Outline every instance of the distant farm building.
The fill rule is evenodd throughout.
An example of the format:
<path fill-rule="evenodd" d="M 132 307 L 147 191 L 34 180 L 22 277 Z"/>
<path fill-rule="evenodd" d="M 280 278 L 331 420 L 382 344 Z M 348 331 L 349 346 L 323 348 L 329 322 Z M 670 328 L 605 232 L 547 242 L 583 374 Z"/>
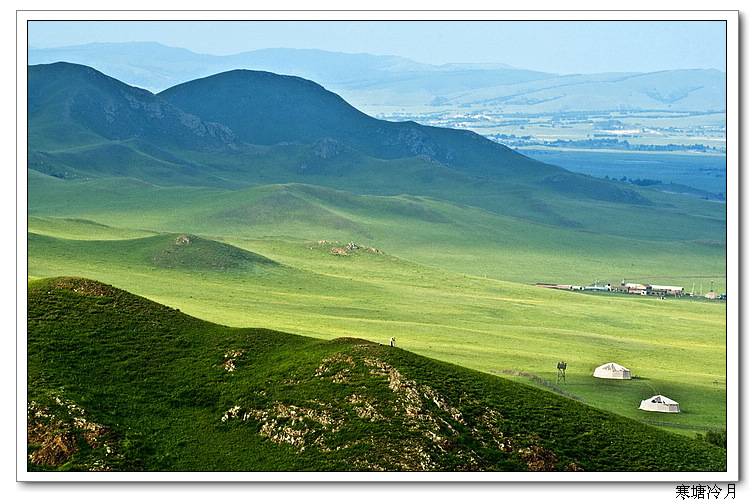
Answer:
<path fill-rule="evenodd" d="M 639 409 L 647 411 L 651 411 L 669 413 L 680 413 L 679 403 L 661 395 L 657 395 L 642 401 L 641 402 Z"/>
<path fill-rule="evenodd" d="M 670 294 L 683 294 L 685 288 L 676 286 L 653 285 L 649 284 L 627 283 L 623 285 L 627 287 L 627 292 L 630 293 L 646 295 L 657 295 L 664 296 Z"/>
<path fill-rule="evenodd" d="M 647 295 L 651 289 L 649 285 L 643 284 L 637 284 L 629 283 L 631 284 L 626 284 L 627 288 L 627 292 L 633 294 Z"/>
<path fill-rule="evenodd" d="M 609 287 L 611 292 L 629 293 L 629 286 L 625 285 L 610 285 Z"/>
<path fill-rule="evenodd" d="M 602 286 L 586 286 L 583 288 L 584 290 L 595 291 L 611 291 L 611 287 L 609 283 L 608 285 Z"/>
<path fill-rule="evenodd" d="M 598 367 L 594 371 L 593 376 L 598 378 L 611 379 L 619 379 L 626 380 L 631 379 L 631 374 L 630 370 L 616 363 L 607 363 Z"/>

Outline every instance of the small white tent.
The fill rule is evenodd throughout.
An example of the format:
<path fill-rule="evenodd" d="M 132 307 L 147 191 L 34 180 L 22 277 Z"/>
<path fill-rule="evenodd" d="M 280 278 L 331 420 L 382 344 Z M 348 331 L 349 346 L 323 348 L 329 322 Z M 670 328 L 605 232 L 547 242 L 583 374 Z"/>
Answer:
<path fill-rule="evenodd" d="M 649 411 L 663 412 L 670 413 L 680 413 L 679 403 L 676 402 L 662 395 L 657 395 L 642 401 L 638 409 Z"/>
<path fill-rule="evenodd" d="M 594 371 L 593 376 L 598 378 L 613 379 L 631 379 L 631 374 L 630 370 L 616 363 L 607 363 L 598 367 Z"/>

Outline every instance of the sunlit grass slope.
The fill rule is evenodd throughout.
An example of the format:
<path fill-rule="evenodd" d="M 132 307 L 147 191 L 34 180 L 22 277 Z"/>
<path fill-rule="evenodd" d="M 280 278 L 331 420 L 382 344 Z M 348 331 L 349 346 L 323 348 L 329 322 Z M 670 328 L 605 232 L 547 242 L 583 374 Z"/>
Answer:
<path fill-rule="evenodd" d="M 416 354 L 406 349 L 354 338 L 309 338 L 262 329 L 230 328 L 193 318 L 175 310 L 96 281 L 68 277 L 33 281 L 29 285 L 29 469 L 46 470 L 276 471 L 283 470 L 350 471 L 398 470 L 593 471 L 714 471 L 726 469 L 726 451 L 702 441 L 669 433 L 548 392 Z"/>
<path fill-rule="evenodd" d="M 306 185 L 275 185 L 237 191 L 190 187 L 162 188 L 134 180 L 79 183 L 63 182 L 38 175 L 30 175 L 30 215 L 92 220 L 109 226 L 167 232 L 185 232 L 229 238 L 265 238 L 299 241 L 353 241 L 381 249 L 404 258 L 454 271 L 523 283 L 543 282 L 585 284 L 598 280 L 680 282 L 686 288 L 713 277 L 721 291 L 725 292 L 725 231 L 710 203 L 689 206 L 679 213 L 680 224 L 669 227 L 648 208 L 627 209 L 609 204 L 596 209 L 596 201 L 577 207 L 611 232 L 605 233 L 537 224 L 512 217 L 506 217 L 476 208 L 423 197 L 402 196 L 386 197 L 359 195 Z M 629 237 L 641 225 L 649 236 L 641 239 Z M 692 220 L 684 213 L 696 214 Z"/>
<path fill-rule="evenodd" d="M 88 277 L 121 287 L 209 321 L 226 325 L 263 327 L 327 339 L 349 336 L 386 344 L 392 336 L 403 349 L 482 371 L 515 370 L 555 381 L 557 362 L 568 361 L 568 381 L 559 387 L 589 403 L 635 418 L 685 426 L 725 427 L 726 349 L 725 303 L 702 300 L 645 298 L 634 295 L 600 295 L 542 289 L 533 286 L 477 277 L 428 266 L 368 247 L 348 249 L 347 242 L 289 242 L 277 240 L 233 240 L 234 245 L 183 234 L 170 234 L 123 240 L 74 240 L 29 233 L 29 274 L 34 277 L 73 275 Z M 682 403 L 684 414 L 661 417 L 637 410 L 639 401 L 660 392 Z M 594 367 L 611 361 L 629 367 L 638 378 L 627 382 L 605 382 L 591 377 Z"/>

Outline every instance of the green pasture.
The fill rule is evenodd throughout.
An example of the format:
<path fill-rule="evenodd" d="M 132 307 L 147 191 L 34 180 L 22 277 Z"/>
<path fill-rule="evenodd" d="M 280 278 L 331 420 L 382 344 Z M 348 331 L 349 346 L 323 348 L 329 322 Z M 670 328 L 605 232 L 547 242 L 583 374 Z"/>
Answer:
<path fill-rule="evenodd" d="M 137 181 L 107 180 L 85 183 L 60 182 L 30 174 L 30 226 L 43 225 L 33 218 L 55 216 L 69 225 L 71 219 L 84 219 L 118 228 L 165 232 L 188 232 L 226 240 L 243 248 L 243 239 L 283 241 L 337 241 L 375 247 L 395 256 L 452 271 L 520 283 L 590 284 L 595 281 L 664 281 L 691 288 L 692 283 L 714 279 L 719 292 L 725 292 L 725 209 L 718 205 L 676 197 L 674 209 L 668 209 L 668 196 L 652 193 L 664 210 L 594 202 L 573 202 L 562 208 L 582 220 L 594 220 L 604 231 L 546 225 L 426 197 L 361 195 L 304 185 L 275 185 L 235 191 L 191 187 L 163 188 Z M 58 229 L 40 228 L 39 232 L 68 238 L 67 227 Z M 108 239 L 90 228 L 75 232 L 91 232 L 92 238 Z M 631 236 L 639 233 L 646 235 L 643 239 Z M 554 207 L 563 203 L 552 199 Z"/>
<path fill-rule="evenodd" d="M 236 329 L 213 324 L 95 281 L 66 277 L 29 281 L 29 388 L 30 412 L 29 469 L 68 471 L 99 469 L 121 471 L 348 471 L 362 470 L 511 471 L 555 470 L 560 471 L 718 471 L 726 469 L 726 450 L 705 441 L 676 435 L 539 389 L 422 356 L 407 350 L 353 338 L 326 340 L 254 328 Z M 55 464 L 40 462 L 51 449 L 49 425 L 79 441 L 79 451 Z M 96 445 L 85 438 L 95 424 L 102 424 Z M 532 462 L 534 448 L 548 465 Z"/>
<path fill-rule="evenodd" d="M 207 240 L 190 237 L 203 246 L 200 253 L 188 254 L 174 245 L 183 234 L 149 234 L 151 219 L 160 217 L 157 210 L 140 218 L 119 217 L 133 225 L 114 228 L 110 238 L 103 237 L 103 227 L 88 221 L 63 220 L 58 227 L 52 219 L 32 217 L 29 221 L 28 270 L 29 277 L 76 275 L 98 280 L 146 297 L 202 319 L 229 326 L 269 328 L 323 339 L 350 336 L 387 344 L 392 336 L 403 349 L 484 372 L 513 370 L 537 375 L 555 384 L 557 362 L 568 361 L 567 381 L 558 386 L 590 404 L 628 417 L 690 427 L 725 428 L 726 380 L 726 303 L 718 301 L 595 294 L 544 289 L 465 270 L 462 260 L 484 267 L 483 255 L 495 247 L 488 243 L 478 253 L 463 259 L 465 246 L 474 247 L 474 239 L 457 239 L 433 257 L 415 234 L 417 245 L 378 253 L 363 248 L 349 251 L 346 256 L 331 253 L 334 247 L 344 248 L 349 240 L 327 242 L 204 235 Z M 680 252 L 663 259 L 652 253 L 658 264 L 640 269 L 646 277 L 683 274 L 678 262 L 691 264 L 704 256 Z M 652 414 L 637 410 L 640 400 L 660 393 L 680 402 L 683 412 L 678 415 Z M 606 382 L 591 377 L 594 367 L 612 361 L 628 367 L 639 378 L 624 382 Z M 509 266 L 515 271 L 542 259 L 542 270 L 553 270 L 560 253 L 557 249 L 537 257 L 524 253 Z M 715 272 L 719 248 L 700 246 L 699 250 L 713 249 L 694 272 L 701 276 Z M 370 225 L 373 237 L 357 244 L 374 245 L 390 233 L 390 228 L 380 229 Z M 499 262 L 490 257 L 491 270 L 505 271 L 506 257 L 516 255 L 510 248 Z M 606 266 L 605 274 L 619 275 L 619 267 Z M 565 267 L 563 276 L 577 278 L 577 271 Z M 693 435 L 698 430 L 678 428 L 674 431 Z M 540 385 L 525 377 L 508 377 L 535 385 Z M 415 225 L 407 233 L 423 231 L 423 225 Z M 171 261 L 155 259 L 173 252 Z M 79 239 L 61 238 L 65 233 Z"/>

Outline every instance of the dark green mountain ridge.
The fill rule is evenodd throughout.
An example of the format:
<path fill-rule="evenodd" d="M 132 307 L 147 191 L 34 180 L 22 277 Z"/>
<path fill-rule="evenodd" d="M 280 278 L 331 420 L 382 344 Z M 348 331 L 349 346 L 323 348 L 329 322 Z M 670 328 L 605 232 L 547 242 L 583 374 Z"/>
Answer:
<path fill-rule="evenodd" d="M 471 132 L 383 121 L 368 117 L 318 85 L 296 77 L 284 77 L 263 72 L 233 71 L 178 86 L 157 96 L 112 80 L 87 67 L 58 63 L 29 69 L 29 168 L 65 179 L 133 177 L 161 185 L 221 186 L 234 189 L 269 183 L 303 182 L 363 193 L 429 195 L 470 204 L 474 200 L 484 207 L 504 214 L 512 205 L 521 203 L 514 192 L 496 196 L 503 185 L 541 191 L 548 197 L 606 200 L 618 203 L 649 204 L 644 194 L 607 181 L 570 173 L 558 167 L 537 162 Z M 532 211 L 529 216 L 536 220 L 548 212 Z M 484 184 L 493 184 L 478 197 L 474 195 Z"/>
<path fill-rule="evenodd" d="M 31 470 L 196 471 L 629 471 L 715 471 L 725 469 L 725 450 L 698 440 L 674 435 L 554 394 L 366 340 L 345 337 L 326 341 L 261 329 L 232 329 L 202 321 L 100 282 L 66 276 L 29 283 L 29 465 Z"/>
<path fill-rule="evenodd" d="M 106 141 L 128 141 L 143 138 L 158 147 L 163 144 L 191 150 L 234 146 L 231 132 L 217 124 L 203 123 L 196 119 L 158 99 L 150 92 L 139 88 L 128 86 L 91 68 L 63 63 L 28 68 L 28 104 L 29 138 L 30 145 L 41 143 L 52 148 L 85 146 Z"/>
<path fill-rule="evenodd" d="M 558 172 L 557 168 L 531 160 L 507 148 L 468 131 L 421 126 L 413 122 L 391 122 L 375 119 L 355 109 L 335 94 L 308 80 L 263 72 L 246 70 L 236 70 L 175 86 L 158 94 L 166 101 L 207 121 L 225 123 L 248 143 L 271 145 L 283 142 L 297 142 L 309 144 L 324 138 L 330 138 L 375 158 L 392 159 L 424 155 L 457 169 L 474 175 L 497 178 L 508 174 L 513 170 L 536 176 Z M 341 152 L 337 149 L 321 149 L 319 155 L 336 156 Z"/>

